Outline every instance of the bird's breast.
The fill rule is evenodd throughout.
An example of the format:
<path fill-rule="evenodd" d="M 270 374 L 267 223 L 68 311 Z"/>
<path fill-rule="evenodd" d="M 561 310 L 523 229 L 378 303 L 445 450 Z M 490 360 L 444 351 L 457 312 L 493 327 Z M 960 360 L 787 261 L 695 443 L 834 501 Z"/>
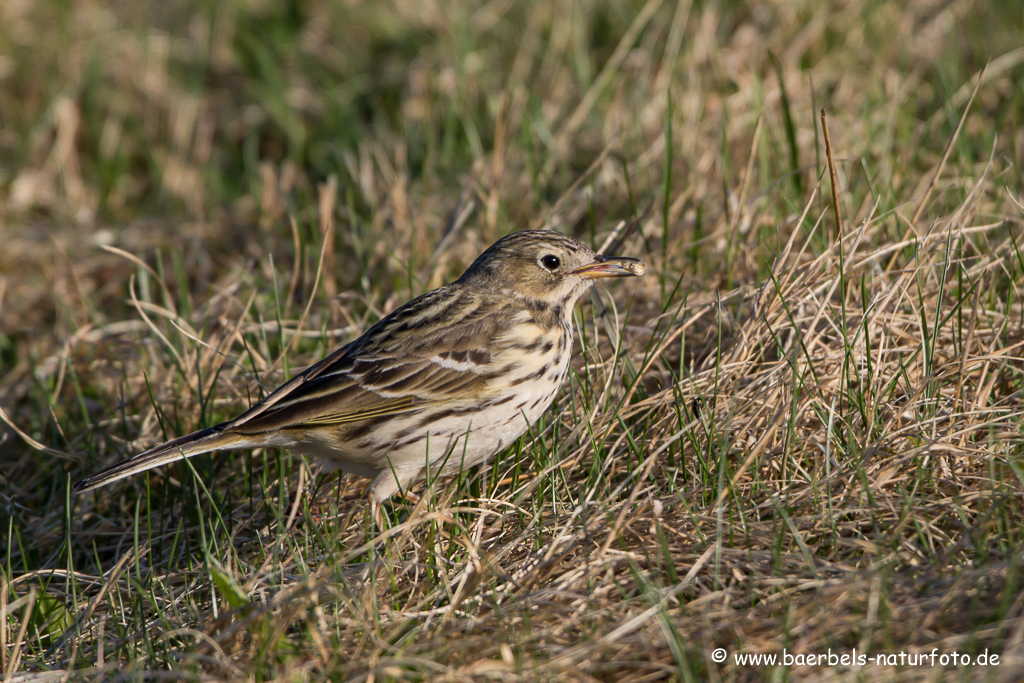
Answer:
<path fill-rule="evenodd" d="M 524 416 L 527 422 L 531 424 L 547 409 L 561 385 L 567 377 L 571 354 L 571 331 L 561 326 L 543 327 L 533 322 L 520 322 L 495 341 L 494 348 L 499 349 L 496 353 L 492 353 L 491 366 L 493 370 L 488 384 L 492 394 L 507 401 L 502 406 L 512 414 Z"/>

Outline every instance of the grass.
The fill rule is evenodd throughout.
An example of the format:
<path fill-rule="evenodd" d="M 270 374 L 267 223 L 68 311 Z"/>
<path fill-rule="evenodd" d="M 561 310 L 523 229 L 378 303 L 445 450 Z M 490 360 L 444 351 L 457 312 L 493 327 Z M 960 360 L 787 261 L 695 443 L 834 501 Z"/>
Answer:
<path fill-rule="evenodd" d="M 0 8 L 0 463 L 0 675 L 4 680 L 135 679 L 540 680 L 1015 680 L 1024 670 L 1022 399 L 1024 76 L 1021 11 L 1011 3 L 636 3 L 313 3 L 165 3 L 153 6 L 8 2 Z M 491 242 L 515 228 L 549 226 L 648 260 L 647 276 L 600 289 L 578 310 L 575 373 L 546 416 L 489 467 L 420 486 L 421 502 L 391 501 L 384 531 L 373 529 L 361 479 L 319 473 L 303 460 L 275 450 L 205 456 L 74 498 L 69 485 L 86 473 L 173 436 L 229 418 L 411 297 L 455 277 Z M 783 656 L 854 652 L 874 658 L 862 665 L 782 663 Z M 839 199 L 834 202 L 819 112 L 826 109 Z M 778 655 L 779 663 L 740 663 L 744 654 Z M 912 665 L 898 653 L 947 657 Z"/>

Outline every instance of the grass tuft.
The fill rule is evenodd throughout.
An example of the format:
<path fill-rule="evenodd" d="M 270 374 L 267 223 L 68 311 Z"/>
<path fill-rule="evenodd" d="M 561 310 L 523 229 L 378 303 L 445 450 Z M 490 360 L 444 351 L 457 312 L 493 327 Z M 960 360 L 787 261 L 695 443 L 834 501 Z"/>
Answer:
<path fill-rule="evenodd" d="M 1024 65 L 1022 13 L 1007 3 L 603 3 L 313 3 L 299 5 L 12 3 L 0 6 L 0 567 L 0 678 L 186 679 L 508 680 L 1015 679 L 1022 676 L 1024 482 L 1022 177 Z M 413 296 L 454 278 L 491 242 L 513 229 L 548 226 L 649 263 L 646 277 L 600 289 L 578 310 L 575 370 L 550 411 L 497 461 L 452 480 L 429 481 L 385 506 L 385 529 L 373 526 L 362 480 L 319 473 L 278 449 L 203 456 L 75 498 L 69 485 L 87 472 L 172 437 L 231 417 Z M 783 664 L 781 656 L 854 652 L 874 658 L 862 666 Z M 970 655 L 972 662 L 911 664 L 897 655 Z M 743 654 L 778 655 L 779 662 L 740 663 Z"/>

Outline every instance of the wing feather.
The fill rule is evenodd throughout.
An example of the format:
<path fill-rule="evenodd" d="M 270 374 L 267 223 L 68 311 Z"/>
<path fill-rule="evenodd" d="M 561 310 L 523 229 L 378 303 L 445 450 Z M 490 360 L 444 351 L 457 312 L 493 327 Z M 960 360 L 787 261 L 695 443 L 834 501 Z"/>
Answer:
<path fill-rule="evenodd" d="M 270 434 L 279 430 L 330 425 L 350 425 L 419 410 L 425 405 L 466 402 L 485 399 L 490 394 L 489 380 L 493 378 L 494 366 L 487 345 L 497 332 L 502 319 L 497 310 L 463 294 L 451 298 L 456 291 L 446 287 L 426 294 L 395 311 L 372 327 L 363 337 L 331 354 L 270 394 L 263 401 L 223 427 L 227 430 L 246 435 Z M 450 323 L 453 308 L 462 312 L 473 324 L 456 326 L 460 333 L 456 336 Z M 438 347 L 448 350 L 438 356 Z M 409 337 L 412 327 L 417 331 Z"/>
<path fill-rule="evenodd" d="M 485 395 L 489 375 L 444 367 L 429 361 L 403 362 L 392 359 L 379 359 L 374 363 L 364 360 L 359 361 L 362 368 L 372 365 L 374 370 L 366 374 L 379 382 L 370 384 L 353 372 L 332 373 L 284 387 L 289 389 L 286 396 L 269 395 L 265 401 L 271 404 L 264 408 L 261 403 L 228 425 L 227 430 L 247 435 L 316 426 L 350 424 L 419 410 L 422 406 L 453 402 L 460 403 L 477 399 Z"/>
<path fill-rule="evenodd" d="M 325 414 L 312 417 L 304 421 L 301 425 L 326 425 L 351 423 L 408 412 L 415 409 L 414 401 L 410 398 L 402 398 L 382 403 L 375 408 Z"/>

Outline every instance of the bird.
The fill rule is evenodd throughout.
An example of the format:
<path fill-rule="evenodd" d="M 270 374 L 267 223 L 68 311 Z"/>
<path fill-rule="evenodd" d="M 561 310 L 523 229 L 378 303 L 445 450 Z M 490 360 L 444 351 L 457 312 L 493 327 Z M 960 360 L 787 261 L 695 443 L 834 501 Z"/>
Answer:
<path fill-rule="evenodd" d="M 637 258 L 599 255 L 582 242 L 553 230 L 523 230 L 504 236 L 484 251 L 457 280 L 421 295 L 386 315 L 359 337 L 301 372 L 234 419 L 176 438 L 80 479 L 73 488 L 80 494 L 162 465 L 212 451 L 280 446 L 319 460 L 328 470 L 337 469 L 372 480 L 367 489 L 375 519 L 382 503 L 397 493 L 405 493 L 422 478 L 451 475 L 487 461 L 521 436 L 549 407 L 570 371 L 574 305 L 598 278 L 642 276 L 646 265 Z"/>

